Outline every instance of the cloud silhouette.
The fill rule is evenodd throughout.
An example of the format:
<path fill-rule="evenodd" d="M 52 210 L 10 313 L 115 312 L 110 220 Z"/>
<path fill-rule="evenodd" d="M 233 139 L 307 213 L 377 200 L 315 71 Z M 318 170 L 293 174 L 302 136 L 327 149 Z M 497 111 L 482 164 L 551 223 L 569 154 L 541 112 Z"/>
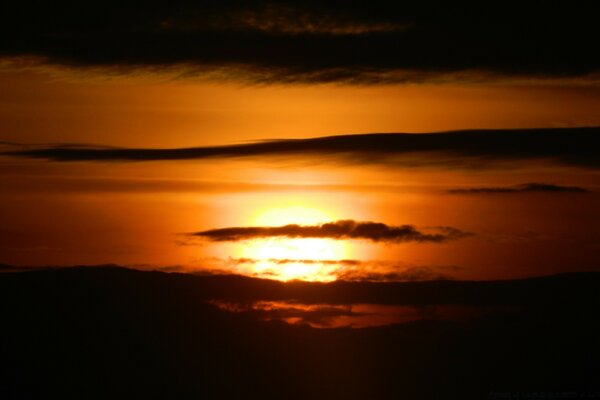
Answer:
<path fill-rule="evenodd" d="M 382 163 L 412 167 L 437 166 L 468 168 L 494 167 L 503 162 L 553 162 L 565 165 L 594 168 L 600 167 L 600 157 L 596 149 L 597 137 L 600 133 L 600 127 L 583 128 L 471 130 L 416 134 L 400 133 L 343 135 L 301 139 L 272 140 L 241 144 L 218 146 L 164 149 L 100 147 L 75 145 L 32 146 L 2 151 L 0 155 L 50 160 L 58 162 L 89 161 L 110 162 L 180 160 L 252 157 L 330 157 L 351 163 Z"/>
<path fill-rule="evenodd" d="M 449 189 L 447 192 L 453 194 L 503 194 L 544 192 L 549 193 L 589 193 L 589 190 L 581 187 L 573 186 L 567 186 L 544 183 L 526 183 L 509 187 L 484 187 L 462 188 Z"/>
<path fill-rule="evenodd" d="M 336 328 L 347 327 L 360 328 L 390 325 L 428 319 L 445 320 L 464 320 L 473 318 L 492 311 L 492 307 L 481 307 L 449 305 L 410 306 L 371 304 L 308 304 L 295 301 L 263 301 L 236 303 L 237 302 L 217 300 L 209 303 L 223 310 L 235 313 L 244 313 L 257 319 L 270 321 L 275 320 L 283 321 L 293 324 L 309 325 L 318 328 Z"/>
<path fill-rule="evenodd" d="M 350 266 L 343 268 L 336 272 L 337 279 L 345 281 L 359 281 L 382 282 L 407 282 L 422 281 L 449 280 L 453 279 L 452 275 L 447 273 L 450 270 L 458 269 L 458 267 L 441 267 L 419 266 L 412 266 L 406 267 L 378 265 L 374 263 L 367 262 L 360 266 Z"/>
<path fill-rule="evenodd" d="M 293 224 L 275 227 L 235 227 L 215 229 L 191 233 L 187 235 L 218 242 L 277 237 L 296 238 L 326 238 L 339 240 L 346 239 L 364 239 L 379 242 L 397 243 L 404 242 L 430 242 L 439 243 L 463 238 L 473 234 L 451 227 L 436 227 L 434 233 L 421 232 L 411 225 L 391 226 L 382 223 L 372 222 L 360 222 L 352 220 L 341 220 L 339 221 L 313 225 L 301 225 Z"/>
<path fill-rule="evenodd" d="M 491 79 L 520 77 L 553 78 L 590 77 L 599 70 L 600 56 L 593 48 L 593 39 L 600 36 L 593 3 L 528 5 L 493 7 L 484 4 L 461 7 L 454 4 L 403 3 L 375 0 L 368 2 L 249 1 L 225 0 L 219 2 L 174 0 L 169 2 L 150 0 L 143 4 L 93 0 L 80 4 L 60 0 L 49 3 L 25 0 L 8 2 L 2 7 L 4 18 L 0 28 L 0 57 L 11 60 L 28 58 L 38 63 L 83 68 L 106 68 L 114 72 L 147 71 L 216 79 L 237 79 L 259 83 L 288 82 L 341 82 L 367 84 L 398 82 L 417 82 L 444 79 Z"/>

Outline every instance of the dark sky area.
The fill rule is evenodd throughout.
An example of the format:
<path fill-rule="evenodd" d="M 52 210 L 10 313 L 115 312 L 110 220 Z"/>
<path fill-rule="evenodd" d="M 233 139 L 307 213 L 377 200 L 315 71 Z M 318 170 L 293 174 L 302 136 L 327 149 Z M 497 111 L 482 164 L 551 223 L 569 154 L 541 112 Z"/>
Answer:
<path fill-rule="evenodd" d="M 440 79 L 455 73 L 463 79 L 508 79 L 512 77 L 593 79 L 600 63 L 600 57 L 588 45 L 600 34 L 592 2 L 537 4 L 484 3 L 461 7 L 453 3 L 407 3 L 379 1 L 363 2 L 329 1 L 222 1 L 218 2 L 160 1 L 131 2 L 93 1 L 84 3 L 23 1 L 6 3 L 3 7 L 1 54 L 6 57 L 32 57 L 40 61 L 79 67 L 97 67 L 155 69 L 182 67 L 191 74 L 230 68 L 232 76 L 259 82 L 346 82 L 355 83 L 416 82 Z"/>

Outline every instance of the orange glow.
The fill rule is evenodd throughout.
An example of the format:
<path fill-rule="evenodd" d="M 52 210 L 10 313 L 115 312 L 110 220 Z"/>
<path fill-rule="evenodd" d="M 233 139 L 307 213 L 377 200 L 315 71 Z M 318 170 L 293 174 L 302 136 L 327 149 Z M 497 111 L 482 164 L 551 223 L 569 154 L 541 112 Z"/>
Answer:
<path fill-rule="evenodd" d="M 336 265 L 318 261 L 342 260 L 347 258 L 349 253 L 349 244 L 344 241 L 316 238 L 292 238 L 288 239 L 275 238 L 253 240 L 240 244 L 236 255 L 242 259 L 254 261 L 247 266 L 241 267 L 243 273 L 258 277 L 282 280 L 330 281 L 335 280 Z M 326 210 L 302 206 L 293 202 L 289 205 L 277 208 L 267 208 L 258 212 L 251 221 L 251 226 L 280 226 L 290 224 L 309 225 L 327 222 L 337 219 L 335 214 Z"/>
<path fill-rule="evenodd" d="M 547 274 L 597 265 L 598 250 L 593 221 L 598 220 L 598 171 L 550 165 L 524 165 L 507 170 L 453 169 L 435 165 L 425 168 L 407 168 L 386 164 L 361 164 L 359 160 L 311 157 L 281 157 L 114 163 L 63 163 L 3 158 L 0 176 L 1 263 L 19 265 L 60 265 L 113 263 L 135 267 L 178 267 L 181 271 L 214 270 L 280 280 L 332 281 L 338 276 L 401 272 L 410 266 L 428 266 L 459 279 L 501 279 Z M 599 86 L 551 86 L 465 85 L 460 83 L 386 86 L 308 85 L 241 86 L 232 84 L 122 77 L 116 80 L 46 75 L 38 71 L 14 71 L 0 70 L 0 124 L 3 128 L 1 141 L 24 143 L 94 143 L 145 148 L 203 146 L 238 143 L 273 138 L 304 138 L 325 135 L 377 132 L 415 132 L 475 128 L 545 127 L 599 124 L 600 94 Z M 344 219 L 423 227 L 450 226 L 475 233 L 471 239 L 441 243 L 375 243 L 362 240 L 340 241 L 324 239 L 265 239 L 236 242 L 186 243 L 185 233 L 225 227 L 308 225 Z M 450 195 L 447 189 L 477 187 L 506 187 L 529 182 L 553 183 L 590 189 L 586 195 L 527 193 L 515 195 Z M 359 260 L 352 265 L 343 260 Z"/>
<path fill-rule="evenodd" d="M 595 86 L 476 85 L 444 84 L 359 86 L 337 85 L 247 86 L 178 80 L 162 80 L 152 76 L 96 77 L 85 73 L 78 78 L 65 72 L 51 77 L 44 71 L 18 71 L 0 68 L 0 122 L 3 127 L 3 140 L 23 142 L 81 142 L 125 146 L 171 147 L 225 144 L 269 138 L 296 138 L 337 134 L 376 132 L 420 132 L 472 128 L 497 128 L 557 126 L 600 123 L 597 110 L 600 106 L 599 88 Z"/>
<path fill-rule="evenodd" d="M 307 207 L 301 204 L 292 201 L 291 204 L 281 207 L 267 208 L 258 212 L 251 222 L 252 225 L 261 226 L 274 226 L 290 224 L 303 224 L 307 225 L 327 222 L 336 218 L 333 213 L 322 209 Z"/>

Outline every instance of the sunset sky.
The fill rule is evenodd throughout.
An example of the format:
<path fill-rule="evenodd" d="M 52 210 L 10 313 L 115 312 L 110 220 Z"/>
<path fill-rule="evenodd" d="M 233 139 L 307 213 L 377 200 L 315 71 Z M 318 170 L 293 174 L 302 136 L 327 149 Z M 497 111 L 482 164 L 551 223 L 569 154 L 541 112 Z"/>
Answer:
<path fill-rule="evenodd" d="M 600 67 L 598 2 L 449 2 L 370 0 L 57 0 L 0 2 L 0 318 L 0 399 L 188 399 L 385 400 L 600 399 Z"/>
<path fill-rule="evenodd" d="M 211 3 L 178 2 L 86 2 L 85 6 L 51 3 L 24 2 L 2 5 L 0 53 L 0 263 L 18 267 L 114 264 L 143 269 L 190 272 L 231 273 L 285 280 L 354 280 L 505 279 L 598 269 L 600 254 L 600 161 L 596 136 L 600 134 L 600 54 L 591 43 L 600 33 L 595 14 L 584 6 L 511 9 L 483 4 L 466 12 L 449 7 L 420 7 L 374 2 L 223 1 Z"/>

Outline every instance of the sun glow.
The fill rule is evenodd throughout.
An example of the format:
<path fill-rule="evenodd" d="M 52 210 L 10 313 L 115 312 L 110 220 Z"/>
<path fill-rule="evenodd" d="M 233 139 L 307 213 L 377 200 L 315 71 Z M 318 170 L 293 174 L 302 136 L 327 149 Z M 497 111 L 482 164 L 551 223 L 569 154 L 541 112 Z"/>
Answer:
<path fill-rule="evenodd" d="M 307 225 L 328 222 L 334 219 L 338 219 L 333 213 L 320 209 L 295 204 L 291 204 L 285 207 L 269 208 L 258 212 L 251 222 L 253 225 L 262 226 L 277 226 L 289 224 L 294 224 Z"/>
<path fill-rule="evenodd" d="M 348 242 L 319 238 L 270 238 L 249 241 L 241 244 L 237 255 L 241 261 L 237 269 L 254 276 L 282 280 L 331 281 L 336 279 L 335 271 L 340 267 L 335 261 L 348 259 L 349 253 Z M 271 208 L 257 214 L 251 224 L 258 226 L 279 226 L 289 224 L 310 225 L 328 222 L 338 219 L 334 215 L 323 210 L 296 205 L 280 208 Z"/>

